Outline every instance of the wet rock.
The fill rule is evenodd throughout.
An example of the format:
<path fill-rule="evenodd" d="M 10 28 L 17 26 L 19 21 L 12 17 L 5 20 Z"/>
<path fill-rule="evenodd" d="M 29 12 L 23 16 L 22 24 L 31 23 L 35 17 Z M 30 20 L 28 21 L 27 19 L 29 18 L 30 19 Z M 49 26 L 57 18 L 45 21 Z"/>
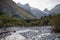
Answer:
<path fill-rule="evenodd" d="M 12 35 L 5 37 L 6 40 L 59 40 L 60 38 L 60 34 L 55 33 L 51 33 L 51 29 L 50 26 L 48 27 L 40 27 L 42 28 L 38 27 L 35 27 L 35 30 L 33 26 L 33 28 L 29 27 L 31 28 L 24 28 L 26 29 L 21 28 L 19 31 L 13 32 L 12 31 Z M 36 28 L 37 28 L 37 29 L 36 30 Z"/>

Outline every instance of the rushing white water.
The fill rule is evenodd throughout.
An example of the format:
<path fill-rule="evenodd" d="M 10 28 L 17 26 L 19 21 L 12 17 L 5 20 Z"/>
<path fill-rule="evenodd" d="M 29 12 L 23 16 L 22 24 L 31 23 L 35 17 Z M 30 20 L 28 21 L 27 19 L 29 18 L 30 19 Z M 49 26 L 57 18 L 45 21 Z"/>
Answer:
<path fill-rule="evenodd" d="M 60 40 L 59 36 L 60 38 L 60 34 L 57 34 L 51 33 L 51 26 L 47 26 L 45 27 L 34 27 L 24 28 L 16 27 L 6 28 L 12 31 L 15 30 L 17 32 L 12 32 L 11 31 L 12 35 L 7 36 L 0 39 L 1 40 Z"/>

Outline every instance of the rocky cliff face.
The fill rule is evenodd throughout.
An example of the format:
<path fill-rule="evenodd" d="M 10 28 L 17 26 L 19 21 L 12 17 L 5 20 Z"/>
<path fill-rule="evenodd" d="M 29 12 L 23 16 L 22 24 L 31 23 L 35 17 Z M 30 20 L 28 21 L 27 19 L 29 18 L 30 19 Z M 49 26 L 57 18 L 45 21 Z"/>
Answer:
<path fill-rule="evenodd" d="M 31 12 L 31 8 L 28 3 L 24 5 L 23 5 L 19 3 L 16 4 L 20 7 L 21 7 L 27 11 Z"/>
<path fill-rule="evenodd" d="M 55 7 L 50 10 L 46 9 L 45 8 L 44 12 L 47 13 L 47 15 L 51 15 L 60 14 L 60 4 L 57 4 Z"/>
<path fill-rule="evenodd" d="M 36 16 L 38 20 L 39 19 L 42 17 L 46 16 L 47 14 L 40 10 L 36 8 L 31 8 L 31 10 L 32 14 Z"/>
<path fill-rule="evenodd" d="M 19 18 L 30 19 L 34 19 L 35 17 L 30 14 L 28 14 L 30 13 L 20 7 L 17 6 L 16 3 L 15 3 L 11 0 L 0 0 L 0 11 L 5 11 L 12 15 L 13 16 Z"/>
<path fill-rule="evenodd" d="M 35 19 L 39 19 L 43 16 L 47 16 L 45 15 L 47 14 L 42 11 L 36 8 L 30 7 L 29 4 L 21 5 L 23 4 L 17 3 L 18 6 L 21 7 L 29 12 L 31 12 L 29 13 L 33 15 L 37 18 Z"/>
<path fill-rule="evenodd" d="M 46 8 L 44 10 L 45 13 L 49 14 L 50 11 Z"/>
<path fill-rule="evenodd" d="M 50 11 L 55 13 L 57 14 L 60 14 L 60 4 L 57 5 Z"/>

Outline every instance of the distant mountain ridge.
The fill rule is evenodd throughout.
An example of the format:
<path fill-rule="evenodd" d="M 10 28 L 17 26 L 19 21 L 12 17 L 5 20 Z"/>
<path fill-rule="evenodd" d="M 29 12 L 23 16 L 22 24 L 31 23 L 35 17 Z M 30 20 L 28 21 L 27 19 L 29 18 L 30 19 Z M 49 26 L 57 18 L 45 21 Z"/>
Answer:
<path fill-rule="evenodd" d="M 49 11 L 46 7 L 44 10 L 45 13 L 49 14 L 50 10 Z"/>
<path fill-rule="evenodd" d="M 18 5 L 11 0 L 0 0 L 0 11 L 5 11 L 12 15 L 13 16 L 18 18 L 29 19 L 35 19 L 35 17 L 28 12 L 22 8 L 17 6 Z"/>
<path fill-rule="evenodd" d="M 42 11 L 36 8 L 30 7 L 29 4 L 21 5 L 23 4 L 17 3 L 17 4 L 11 0 L 0 0 L 0 11 L 4 11 L 8 12 L 9 15 L 17 18 L 30 19 L 40 19 L 42 17 L 54 14 L 57 13 L 55 14 L 60 14 L 60 4 L 56 5 L 52 10 L 44 9 L 46 10 Z"/>
<path fill-rule="evenodd" d="M 60 4 L 58 4 L 50 11 L 58 14 L 60 14 Z"/>
<path fill-rule="evenodd" d="M 31 8 L 28 3 L 23 5 L 22 4 L 18 2 L 17 4 L 20 8 L 21 7 L 26 10 L 30 12 L 31 10 Z"/>
<path fill-rule="evenodd" d="M 53 15 L 51 16 L 55 15 L 60 14 L 60 4 L 57 4 L 55 7 L 50 10 L 46 9 L 48 8 L 44 9 L 44 12 L 48 15 L 46 16 Z"/>
<path fill-rule="evenodd" d="M 40 10 L 36 8 L 31 8 L 31 10 L 32 14 L 36 16 L 38 20 L 39 19 L 42 17 L 46 16 L 47 14 Z"/>
<path fill-rule="evenodd" d="M 17 3 L 18 6 L 21 7 L 29 12 L 33 15 L 36 16 L 36 19 L 40 19 L 41 17 L 46 15 L 47 14 L 42 11 L 36 8 L 30 7 L 29 4 L 21 5 L 23 4 Z"/>
<path fill-rule="evenodd" d="M 28 3 L 24 5 L 23 5 L 19 3 L 17 3 L 18 6 L 23 8 L 24 9 L 28 11 L 32 11 L 31 10 L 30 8 L 31 8 Z"/>

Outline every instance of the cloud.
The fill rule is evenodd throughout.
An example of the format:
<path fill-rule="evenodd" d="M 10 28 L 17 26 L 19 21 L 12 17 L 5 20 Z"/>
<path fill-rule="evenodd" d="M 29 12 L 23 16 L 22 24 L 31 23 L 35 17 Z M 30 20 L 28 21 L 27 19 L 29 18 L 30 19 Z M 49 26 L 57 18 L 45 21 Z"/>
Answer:
<path fill-rule="evenodd" d="M 55 5 L 60 4 L 60 0 L 14 0 L 16 3 L 19 2 L 22 4 L 26 4 L 27 3 L 32 7 L 39 8 L 41 10 L 45 10 L 43 9 L 48 8 L 50 11 Z"/>
<path fill-rule="evenodd" d="M 48 0 L 52 3 L 59 4 L 60 2 L 60 0 Z"/>
<path fill-rule="evenodd" d="M 60 0 L 50 0 L 53 2 L 60 2 Z"/>

